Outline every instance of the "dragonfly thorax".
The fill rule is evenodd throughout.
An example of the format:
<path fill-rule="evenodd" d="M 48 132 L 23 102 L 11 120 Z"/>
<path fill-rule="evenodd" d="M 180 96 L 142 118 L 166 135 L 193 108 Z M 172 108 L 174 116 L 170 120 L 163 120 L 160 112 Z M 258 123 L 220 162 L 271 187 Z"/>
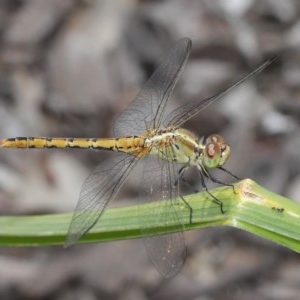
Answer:
<path fill-rule="evenodd" d="M 193 161 L 197 160 L 197 156 L 199 155 L 195 149 L 199 148 L 199 144 L 197 140 L 196 136 L 189 131 L 181 128 L 177 129 L 170 127 L 171 128 L 162 129 L 156 132 L 152 136 L 148 136 L 145 141 L 145 146 L 150 148 L 150 154 L 158 157 L 165 160 L 172 161 L 176 162 L 180 164 L 189 164 Z"/>
<path fill-rule="evenodd" d="M 150 148 L 150 154 L 158 157 L 162 159 L 176 162 L 180 164 L 193 165 L 199 166 L 210 169 L 212 168 L 216 168 L 223 165 L 227 160 L 230 154 L 230 147 L 227 145 L 222 137 L 218 135 L 210 135 L 204 142 L 203 139 L 199 139 L 191 132 L 185 129 L 168 128 L 154 132 L 145 139 L 145 146 Z"/>

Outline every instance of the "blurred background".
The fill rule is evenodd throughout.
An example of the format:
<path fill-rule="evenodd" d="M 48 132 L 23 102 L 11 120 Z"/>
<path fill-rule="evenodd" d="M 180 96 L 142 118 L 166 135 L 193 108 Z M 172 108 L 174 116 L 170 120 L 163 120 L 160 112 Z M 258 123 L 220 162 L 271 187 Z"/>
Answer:
<path fill-rule="evenodd" d="M 213 95 L 276 54 L 280 54 L 279 58 L 263 72 L 234 90 L 189 121 L 185 127 L 201 136 L 216 133 L 222 134 L 231 145 L 232 153 L 226 167 L 240 177 L 251 178 L 271 190 L 291 198 L 295 201 L 300 201 L 300 17 L 300 2 L 296 0 L 202 0 L 137 1 L 129 0 L 77 0 L 0 0 L 0 137 L 32 136 L 93 137 L 112 137 L 113 118 L 129 104 L 170 48 L 180 37 L 189 36 L 193 42 L 193 50 L 170 101 L 169 110 L 183 103 Z M 149 262 L 141 240 L 134 240 L 92 245 L 75 246 L 66 250 L 60 247 L 0 249 L 0 299 L 9 299 L 255 299 L 299 299 L 300 287 L 300 255 L 250 234 L 231 228 L 210 228 L 186 233 L 188 259 L 181 273 L 171 280 L 164 280 Z M 35 150 L 1 149 L 0 154 L 0 215 L 27 215 L 72 211 L 76 204 L 82 183 L 94 167 L 112 154 L 85 150 Z M 112 205 L 126 205 L 138 198 L 138 170 L 126 183 Z"/>

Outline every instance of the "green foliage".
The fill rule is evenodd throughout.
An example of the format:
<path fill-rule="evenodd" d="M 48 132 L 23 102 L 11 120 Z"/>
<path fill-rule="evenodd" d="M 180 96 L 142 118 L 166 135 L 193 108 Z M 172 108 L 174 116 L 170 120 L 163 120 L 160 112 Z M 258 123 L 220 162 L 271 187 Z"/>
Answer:
<path fill-rule="evenodd" d="M 251 180 L 247 179 L 234 184 L 234 190 L 230 187 L 223 187 L 210 191 L 223 202 L 225 214 L 221 213 L 219 206 L 213 202 L 208 194 L 204 192 L 185 196 L 185 199 L 193 209 L 192 222 L 190 222 L 190 212 L 183 201 L 178 201 L 176 209 L 180 219 L 185 225 L 185 230 L 197 229 L 212 226 L 231 226 L 243 229 L 287 247 L 300 253 L 300 205 L 292 201 L 265 189 Z M 64 245 L 65 237 L 71 218 L 71 214 L 56 214 L 54 215 L 32 216 L 6 216 L 0 217 L 0 246 L 31 246 Z M 98 242 L 136 238 L 141 238 L 138 213 L 140 209 L 154 209 L 158 202 L 138 206 L 134 205 L 126 207 L 109 209 L 104 212 L 99 221 L 82 239 L 79 243 Z M 153 234 L 164 234 L 171 228 L 157 228 L 154 221 Z"/>

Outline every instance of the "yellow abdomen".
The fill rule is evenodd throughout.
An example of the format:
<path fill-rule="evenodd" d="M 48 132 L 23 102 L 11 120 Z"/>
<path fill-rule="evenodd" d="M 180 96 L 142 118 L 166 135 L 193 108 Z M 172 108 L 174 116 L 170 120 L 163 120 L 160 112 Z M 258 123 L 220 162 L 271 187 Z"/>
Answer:
<path fill-rule="evenodd" d="M 99 139 L 97 138 L 56 138 L 34 137 L 21 137 L 5 139 L 1 141 L 0 147 L 7 148 L 68 148 L 91 149 L 97 149 L 110 150 L 120 152 L 125 152 L 131 154 L 139 153 L 143 149 L 144 143 L 144 138 L 136 136 L 128 136 L 130 137 L 118 138 Z"/>

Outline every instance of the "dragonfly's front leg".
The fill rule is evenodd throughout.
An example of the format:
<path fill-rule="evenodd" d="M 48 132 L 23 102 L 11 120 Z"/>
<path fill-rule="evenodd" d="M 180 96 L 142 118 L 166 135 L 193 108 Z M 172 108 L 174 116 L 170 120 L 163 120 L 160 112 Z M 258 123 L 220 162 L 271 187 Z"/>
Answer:
<path fill-rule="evenodd" d="M 203 170 L 199 169 L 198 169 L 200 177 L 201 183 L 202 186 L 205 190 L 212 198 L 215 203 L 220 206 L 220 209 L 223 215 L 225 212 L 223 206 L 223 202 L 214 196 L 208 189 L 204 179 L 204 175 Z M 214 182 L 221 184 L 223 184 L 223 183 L 217 180 L 215 182 L 212 178 L 209 173 L 205 170 L 205 175 L 209 178 Z M 229 185 L 233 187 L 233 189 L 234 189 L 233 185 Z"/>

